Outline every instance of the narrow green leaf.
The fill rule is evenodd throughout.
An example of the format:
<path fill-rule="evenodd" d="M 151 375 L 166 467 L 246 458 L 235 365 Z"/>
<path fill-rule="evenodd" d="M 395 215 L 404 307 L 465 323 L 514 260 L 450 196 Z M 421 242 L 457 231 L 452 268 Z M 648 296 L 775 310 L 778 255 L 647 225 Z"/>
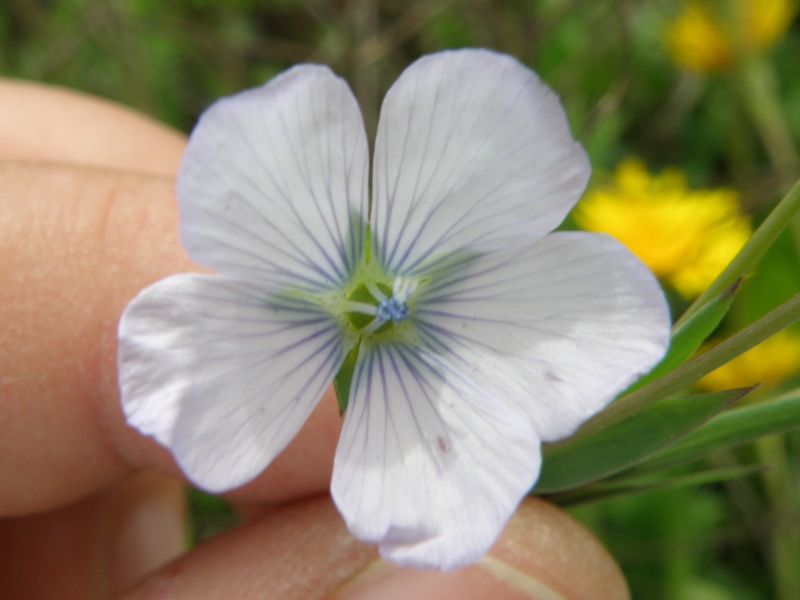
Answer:
<path fill-rule="evenodd" d="M 544 459 L 541 475 L 534 489 L 537 494 L 568 490 L 593 482 L 635 465 L 651 454 L 673 443 L 698 427 L 726 406 L 740 398 L 753 388 L 747 388 L 665 400 L 654 405 L 636 415 L 597 432 L 590 437 L 582 438 L 571 444 L 543 447 Z"/>
<path fill-rule="evenodd" d="M 675 325 L 680 326 L 712 299 L 737 280 L 745 275 L 756 265 L 763 254 L 775 241 L 783 230 L 800 210 L 800 179 L 776 206 L 730 263 L 707 289 L 687 310 Z"/>
<path fill-rule="evenodd" d="M 699 458 L 711 451 L 744 443 L 765 435 L 776 433 L 800 426 L 800 389 L 774 400 L 733 410 L 726 411 L 696 430 L 676 444 L 653 456 L 639 466 L 642 471 L 661 469 Z"/>
<path fill-rule="evenodd" d="M 348 353 L 340 369 L 334 378 L 334 388 L 337 398 L 340 416 L 345 412 L 348 404 L 351 385 L 360 347 L 360 340 Z"/>
<path fill-rule="evenodd" d="M 660 489 L 700 486 L 752 475 L 769 469 L 769 465 L 746 465 L 736 467 L 707 470 L 683 476 L 652 478 L 627 478 L 622 480 L 604 481 L 586 488 L 547 497 L 548 501 L 566 507 L 627 495 Z"/>
<path fill-rule="evenodd" d="M 628 388 L 625 394 L 629 393 L 656 379 L 684 363 L 700 346 L 717 327 L 727 312 L 735 296 L 741 282 L 740 278 L 710 302 L 705 305 L 692 316 L 680 325 L 674 328 L 671 336 L 669 349 L 663 360 L 649 373 Z"/>

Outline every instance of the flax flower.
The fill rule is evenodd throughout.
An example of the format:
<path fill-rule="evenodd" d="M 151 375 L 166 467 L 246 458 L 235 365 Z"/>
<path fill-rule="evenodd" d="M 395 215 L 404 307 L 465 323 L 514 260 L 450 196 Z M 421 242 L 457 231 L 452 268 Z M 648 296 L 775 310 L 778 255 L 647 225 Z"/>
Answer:
<path fill-rule="evenodd" d="M 593 187 L 578 206 L 574 215 L 576 221 L 583 229 L 608 233 L 620 240 L 661 278 L 688 299 L 699 295 L 733 258 L 751 235 L 749 220 L 739 210 L 738 193 L 728 188 L 689 190 L 684 174 L 676 169 L 666 169 L 658 175 L 650 175 L 642 161 L 629 157 L 620 163 L 611 182 Z"/>
<path fill-rule="evenodd" d="M 730 68 L 740 57 L 765 51 L 788 29 L 796 13 L 796 2 L 792 0 L 732 0 L 724 7 L 717 3 L 700 0 L 690 0 L 679 15 L 668 25 L 666 32 L 667 47 L 675 63 L 683 68 L 704 74 Z"/>
<path fill-rule="evenodd" d="M 204 114 L 191 137 L 177 182 L 182 241 L 193 259 L 221 275 L 187 274 L 172 276 L 144 290 L 128 306 L 119 324 L 119 365 L 123 408 L 130 424 L 170 448 L 189 478 L 205 489 L 218 492 L 244 484 L 259 474 L 295 435 L 334 378 L 345 414 L 334 466 L 331 494 L 354 536 L 378 544 L 384 558 L 409 566 L 452 568 L 480 559 L 539 475 L 541 443 L 566 436 L 660 358 L 668 340 L 668 317 L 664 298 L 653 275 L 619 243 L 605 236 L 578 232 L 547 234 L 562 220 L 582 192 L 590 172 L 586 155 L 570 135 L 561 103 L 536 75 L 509 57 L 487 51 L 462 50 L 423 57 L 404 72 L 384 100 L 375 144 L 371 203 L 368 192 L 368 146 L 359 110 L 347 85 L 323 66 L 299 65 L 259 88 L 217 102 Z"/>

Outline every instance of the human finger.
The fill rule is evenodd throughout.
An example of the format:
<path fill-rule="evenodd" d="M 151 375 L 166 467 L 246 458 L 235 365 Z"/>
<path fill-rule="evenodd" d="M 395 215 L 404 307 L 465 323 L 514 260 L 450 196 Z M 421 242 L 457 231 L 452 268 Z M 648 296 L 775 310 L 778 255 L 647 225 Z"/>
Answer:
<path fill-rule="evenodd" d="M 186 142 L 184 135 L 124 106 L 78 92 L 44 84 L 0 78 L 0 160 L 22 160 L 44 162 L 63 162 L 97 166 L 174 177 Z"/>
<path fill-rule="evenodd" d="M 0 194 L 5 199 L 0 215 L 0 257 L 0 321 L 3 325 L 0 352 L 0 461 L 0 514 L 11 515 L 46 510 L 93 493 L 134 469 L 152 468 L 180 475 L 169 453 L 150 438 L 145 438 L 126 425 L 119 403 L 116 372 L 116 326 L 123 307 L 140 289 L 169 274 L 194 269 L 180 246 L 177 233 L 177 216 L 171 180 L 83 167 L 7 164 L 0 166 Z M 340 420 L 333 397 L 327 396 L 298 437 L 264 474 L 239 494 L 242 499 L 281 501 L 327 489 Z"/>
<path fill-rule="evenodd" d="M 275 511 L 257 522 L 213 539 L 144 581 L 127 596 L 125 600 L 146 600 L 168 597 L 176 600 L 231 597 L 269 599 L 392 600 L 396 598 L 477 600 L 487 598 L 557 600 L 621 600 L 628 597 L 627 587 L 618 567 L 596 539 L 582 526 L 562 511 L 538 499 L 529 499 L 524 502 L 486 558 L 476 565 L 449 572 L 422 571 L 394 566 L 379 559 L 373 546 L 361 543 L 350 536 L 328 497 L 321 497 Z"/>
<path fill-rule="evenodd" d="M 175 481 L 153 473 L 142 473 L 85 500 L 47 512 L 18 518 L 0 519 L 0 596 L 20 600 L 39 598 L 58 598 L 62 600 L 88 600 L 106 598 L 127 588 L 146 574 L 172 560 L 186 549 L 186 518 L 183 486 Z"/>

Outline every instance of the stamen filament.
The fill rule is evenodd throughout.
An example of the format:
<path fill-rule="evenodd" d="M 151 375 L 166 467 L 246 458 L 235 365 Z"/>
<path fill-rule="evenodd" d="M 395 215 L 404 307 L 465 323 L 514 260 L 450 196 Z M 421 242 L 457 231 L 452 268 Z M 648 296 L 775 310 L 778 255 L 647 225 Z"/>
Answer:
<path fill-rule="evenodd" d="M 358 331 L 358 334 L 362 336 L 366 336 L 371 334 L 386 323 L 386 320 L 379 317 L 376 317 L 367 325 L 365 327 Z"/>
<path fill-rule="evenodd" d="M 363 283 L 374 298 L 380 302 L 386 299 L 388 297 L 379 288 L 374 281 L 367 281 Z"/>
<path fill-rule="evenodd" d="M 417 289 L 417 282 L 409 278 L 397 277 L 394 282 L 393 289 L 393 296 L 397 301 L 399 303 L 405 303 L 409 297 Z"/>
<path fill-rule="evenodd" d="M 359 313 L 373 316 L 377 316 L 377 306 L 367 303 L 348 300 L 344 300 L 342 304 L 343 311 L 350 313 Z"/>

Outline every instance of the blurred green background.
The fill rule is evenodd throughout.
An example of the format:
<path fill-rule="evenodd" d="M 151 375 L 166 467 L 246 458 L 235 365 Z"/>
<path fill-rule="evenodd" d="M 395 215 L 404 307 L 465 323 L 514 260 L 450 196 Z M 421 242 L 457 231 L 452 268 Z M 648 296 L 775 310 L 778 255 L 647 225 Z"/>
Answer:
<path fill-rule="evenodd" d="M 796 4 L 783 0 L 636 1 L 510 0 L 278 0 L 272 1 L 240 0 L 5 0 L 0 6 L 0 75 L 62 85 L 120 102 L 186 132 L 214 99 L 261 83 L 298 62 L 325 62 L 350 82 L 362 106 L 370 135 L 375 131 L 381 98 L 398 74 L 419 55 L 447 48 L 481 46 L 512 54 L 538 72 L 561 96 L 576 136 L 588 150 L 595 172 L 589 190 L 624 199 L 622 211 L 649 210 L 657 201 L 663 204 L 655 219 L 671 221 L 677 230 L 687 230 L 680 208 L 692 192 L 699 201 L 723 189 L 734 201 L 736 215 L 756 226 L 800 174 L 800 32 Z M 800 599 L 800 437 L 788 433 L 708 457 L 715 467 L 760 462 L 773 466 L 769 471 L 723 484 L 650 492 L 573 508 L 572 512 L 593 529 L 622 565 L 635 598 L 708 600 L 773 598 Z M 800 290 L 800 226 L 791 226 L 747 280 L 718 335 L 736 331 Z M 781 342 L 705 384 L 707 390 L 764 382 L 746 401 L 758 402 L 797 385 L 800 335 L 790 331 Z M 200 494 L 192 494 L 198 539 L 232 522 L 224 507 Z M 664 283 L 677 317 L 693 297 L 667 274 L 653 267 Z M 717 254 L 728 239 L 709 225 L 692 234 Z M 626 186 L 617 167 L 630 156 L 640 160 L 640 184 Z M 635 252 L 637 243 L 669 245 L 670 240 L 637 240 L 637 231 L 620 225 L 619 235 Z M 670 268 L 678 272 L 698 256 L 674 252 Z M 621 224 L 623 216 L 612 206 L 601 208 L 606 223 Z"/>

